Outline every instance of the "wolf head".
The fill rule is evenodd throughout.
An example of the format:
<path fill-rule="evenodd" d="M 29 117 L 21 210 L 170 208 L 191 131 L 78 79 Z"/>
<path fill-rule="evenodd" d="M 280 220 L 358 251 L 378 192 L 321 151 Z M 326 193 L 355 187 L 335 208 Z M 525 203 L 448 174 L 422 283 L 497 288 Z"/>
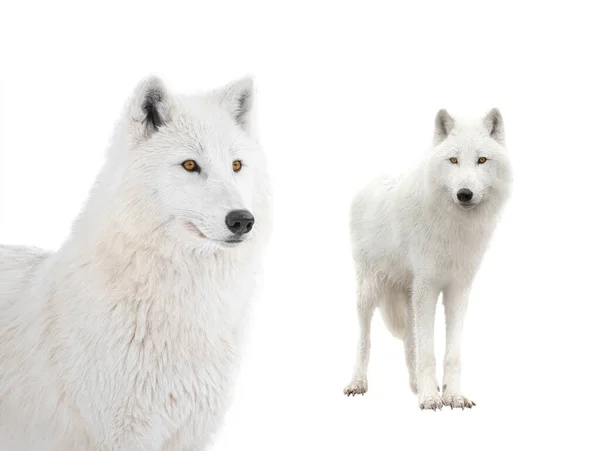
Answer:
<path fill-rule="evenodd" d="M 254 129 L 254 92 L 252 79 L 244 78 L 212 92 L 194 95 L 173 95 L 159 78 L 152 76 L 140 82 L 127 104 L 124 115 L 117 129 L 116 143 L 110 151 L 107 165 L 114 173 L 111 177 L 111 186 L 117 185 L 115 192 L 122 227 L 133 233 L 148 234 L 148 240 L 155 239 L 154 233 L 209 251 L 236 246 L 252 238 L 267 219 L 264 214 L 268 185 L 264 157 Z"/>
<path fill-rule="evenodd" d="M 438 112 L 435 122 L 434 144 L 427 166 L 427 179 L 436 196 L 448 205 L 460 210 L 469 210 L 501 202 L 505 199 L 511 179 L 509 160 L 505 148 L 505 139 L 503 119 L 498 109 L 493 108 L 481 119 L 474 121 L 458 121 L 443 109 Z"/>

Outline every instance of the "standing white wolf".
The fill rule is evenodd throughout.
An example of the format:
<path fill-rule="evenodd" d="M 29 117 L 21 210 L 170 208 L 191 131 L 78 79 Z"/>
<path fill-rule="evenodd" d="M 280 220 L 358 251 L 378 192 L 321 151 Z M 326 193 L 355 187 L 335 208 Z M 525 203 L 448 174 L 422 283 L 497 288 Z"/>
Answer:
<path fill-rule="evenodd" d="M 239 351 L 261 262 L 261 254 L 270 233 L 271 199 L 265 159 L 254 128 L 254 95 L 252 79 L 245 78 L 213 92 L 189 96 L 171 94 L 159 79 L 152 76 L 140 83 L 129 101 L 86 207 L 74 225 L 70 237 L 55 254 L 32 248 L 0 246 L 0 451 L 11 450 L 203 450 L 220 425 L 228 405 L 239 360 Z"/>
<path fill-rule="evenodd" d="M 422 409 L 441 409 L 444 404 L 453 407 L 471 407 L 475 404 L 464 395 L 460 386 L 460 340 L 471 285 L 508 193 L 511 180 L 511 171 L 504 145 L 504 129 L 502 117 L 497 109 L 492 109 L 481 121 L 457 121 L 443 109 L 436 115 L 434 144 L 418 170 L 400 179 L 381 178 L 371 183 L 354 200 L 351 211 L 351 233 L 357 280 L 357 302 L 360 330 L 356 364 L 352 381 L 344 390 L 347 395 L 364 394 L 367 390 L 367 371 L 370 349 L 370 329 L 373 313 L 378 306 L 383 319 L 393 335 L 403 340 L 411 387 Z M 446 350 L 444 364 L 443 393 L 439 393 L 434 352 L 434 324 L 436 305 L 441 292 L 443 296 L 446 319 Z"/>

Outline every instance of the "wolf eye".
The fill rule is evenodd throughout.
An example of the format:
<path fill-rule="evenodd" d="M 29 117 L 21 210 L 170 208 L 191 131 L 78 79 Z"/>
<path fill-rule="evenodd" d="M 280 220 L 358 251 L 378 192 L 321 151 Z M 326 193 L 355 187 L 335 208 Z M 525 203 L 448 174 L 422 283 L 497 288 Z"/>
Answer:
<path fill-rule="evenodd" d="M 482 164 L 486 162 L 487 160 L 488 159 L 484 157 L 480 157 L 478 160 L 478 164 Z"/>
<path fill-rule="evenodd" d="M 199 166 L 197 165 L 196 161 L 192 160 L 187 160 L 182 163 L 183 168 L 187 171 L 190 172 L 199 172 L 200 170 Z"/>
<path fill-rule="evenodd" d="M 458 162 L 457 158 L 453 157 L 448 160 L 453 164 L 457 164 Z"/>
<path fill-rule="evenodd" d="M 238 172 L 241 170 L 242 166 L 242 162 L 239 160 L 234 160 L 232 164 L 232 168 L 234 172 Z"/>

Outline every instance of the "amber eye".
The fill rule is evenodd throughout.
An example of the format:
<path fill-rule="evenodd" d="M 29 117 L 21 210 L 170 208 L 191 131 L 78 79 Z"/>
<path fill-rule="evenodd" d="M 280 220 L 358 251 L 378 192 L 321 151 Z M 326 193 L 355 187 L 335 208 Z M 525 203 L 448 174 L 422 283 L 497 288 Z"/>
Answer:
<path fill-rule="evenodd" d="M 182 165 L 186 171 L 191 172 L 199 172 L 200 169 L 199 168 L 197 164 L 194 160 L 186 160 L 186 161 L 182 163 Z"/>
<path fill-rule="evenodd" d="M 242 166 L 242 162 L 239 160 L 234 160 L 232 164 L 232 168 L 234 172 L 238 172 L 241 170 Z"/>
<path fill-rule="evenodd" d="M 458 161 L 457 158 L 453 157 L 451 159 L 450 157 L 450 162 L 453 164 L 457 164 Z"/>
<path fill-rule="evenodd" d="M 478 160 L 478 163 L 481 164 L 485 163 L 487 160 L 488 159 L 484 157 L 480 157 Z"/>

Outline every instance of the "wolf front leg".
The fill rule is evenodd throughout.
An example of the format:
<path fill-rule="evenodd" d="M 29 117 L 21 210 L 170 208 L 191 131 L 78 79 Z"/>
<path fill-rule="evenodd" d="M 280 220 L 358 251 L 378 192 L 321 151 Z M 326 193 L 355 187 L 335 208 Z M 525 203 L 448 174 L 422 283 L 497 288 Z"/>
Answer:
<path fill-rule="evenodd" d="M 456 281 L 444 289 L 443 299 L 446 321 L 446 349 L 444 361 L 443 400 L 445 405 L 455 408 L 470 408 L 476 404 L 461 394 L 460 377 L 461 379 L 461 337 L 468 304 L 471 282 L 458 282 Z"/>
<path fill-rule="evenodd" d="M 443 401 L 439 394 L 436 376 L 436 364 L 434 346 L 434 325 L 437 300 L 441 290 L 437 288 L 428 280 L 416 278 L 413 284 L 411 300 L 412 312 L 412 330 L 416 364 L 416 381 L 419 406 L 423 409 L 437 410 L 443 408 Z"/>

